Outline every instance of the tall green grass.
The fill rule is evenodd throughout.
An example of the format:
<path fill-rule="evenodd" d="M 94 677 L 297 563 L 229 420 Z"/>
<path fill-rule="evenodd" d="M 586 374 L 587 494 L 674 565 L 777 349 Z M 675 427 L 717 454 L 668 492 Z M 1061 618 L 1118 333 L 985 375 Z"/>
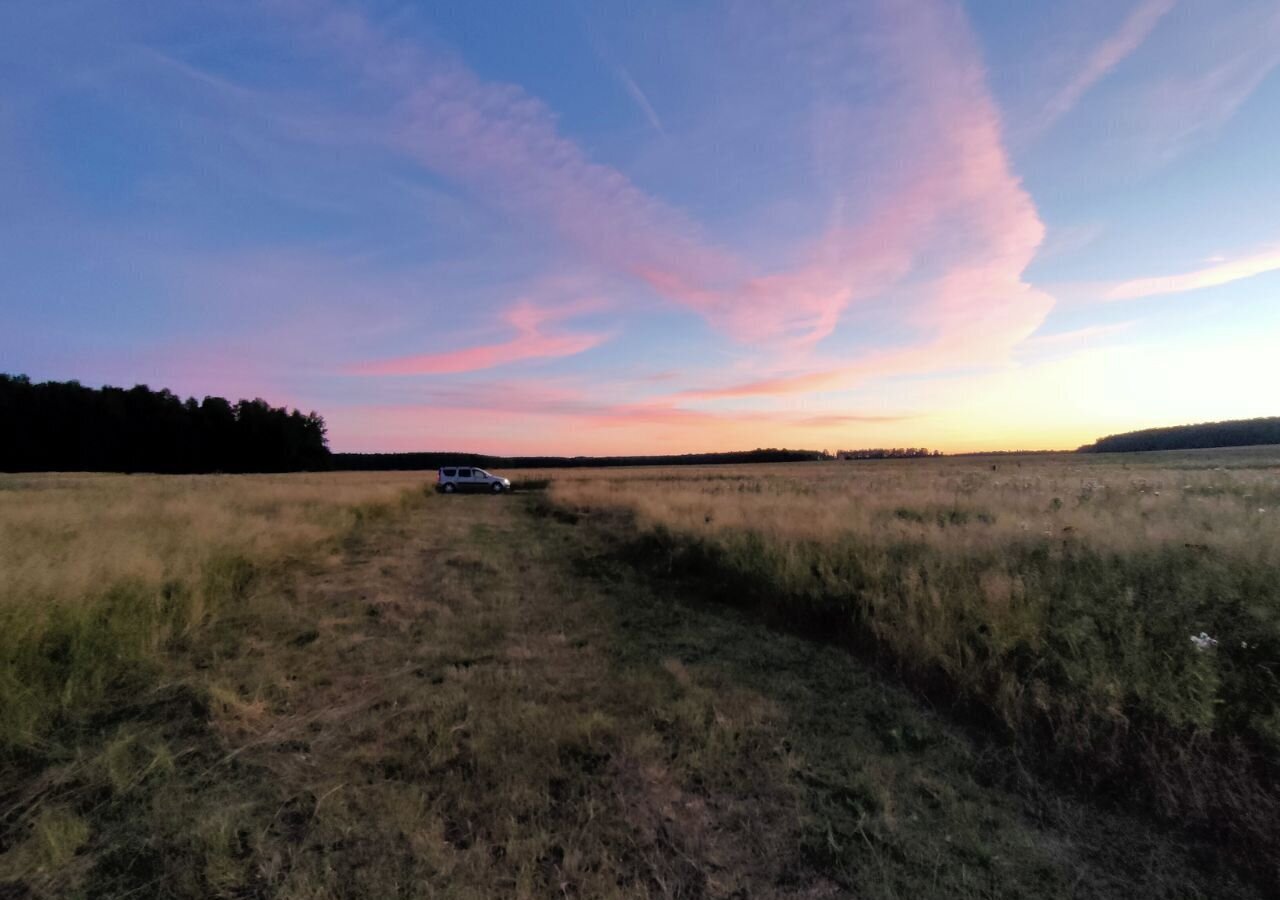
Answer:
<path fill-rule="evenodd" d="M 156 674 L 161 655 L 197 627 L 247 598 L 259 566 L 239 553 L 215 556 L 202 564 L 196 584 L 173 580 L 156 585 L 140 579 L 124 579 L 71 603 L 52 601 L 35 616 L 29 607 L 12 605 L 0 611 L 0 749 L 32 749 L 65 718 L 87 708 L 114 690 L 140 685 Z"/>
<path fill-rule="evenodd" d="M 1198 550 L 1168 547 L 1121 555 L 1068 541 L 1056 544 L 1031 542 L 961 558 L 934 552 L 924 543 L 864 544 L 853 538 L 838 543 L 782 542 L 748 531 L 724 533 L 711 538 L 683 535 L 658 525 L 647 535 L 647 552 L 679 570 L 728 576 L 721 593 L 742 597 L 797 627 L 832 629 L 875 647 L 904 672 L 946 680 L 961 697 L 980 699 L 1012 731 L 1048 714 L 1075 747 L 1103 752 L 1113 733 L 1133 730 L 1135 723 L 1159 721 L 1188 732 L 1243 736 L 1268 749 L 1280 749 L 1276 661 L 1280 654 L 1280 581 L 1271 567 L 1226 559 Z M 1218 645 L 1203 651 L 1189 638 L 1203 631 L 1214 635 Z M 1001 603 L 992 603 L 992 582 L 1003 584 Z"/>
<path fill-rule="evenodd" d="M 899 672 L 904 679 L 1003 733 L 1037 768 L 1094 789 L 1140 796 L 1162 815 L 1230 836 L 1280 877 L 1280 567 L 1273 522 L 1264 517 L 1277 489 L 1267 470 L 1231 476 L 1210 465 L 1198 473 L 1163 470 L 1148 460 L 1141 475 L 1115 464 L 1068 472 L 1055 462 L 1027 464 L 1013 480 L 974 464 L 915 462 L 868 471 L 852 464 L 797 472 L 743 474 L 735 484 L 670 474 L 660 486 L 581 481 L 557 484 L 552 496 L 576 511 L 620 507 L 638 518 L 640 531 L 631 549 L 660 570 L 692 576 L 722 600 L 754 608 L 780 624 L 845 642 Z"/>

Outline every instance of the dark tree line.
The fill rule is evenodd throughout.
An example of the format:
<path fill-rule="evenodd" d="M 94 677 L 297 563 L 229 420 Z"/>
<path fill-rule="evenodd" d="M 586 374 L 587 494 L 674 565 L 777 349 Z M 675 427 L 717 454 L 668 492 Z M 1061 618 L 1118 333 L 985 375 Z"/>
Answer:
<path fill-rule="evenodd" d="M 401 453 L 333 453 L 333 468 L 346 470 L 432 470 L 448 465 L 468 465 L 486 468 L 556 468 L 654 465 L 652 466 L 812 461 L 831 458 L 821 451 L 775 449 L 771 448 L 746 451 L 668 455 L 602 457 L 562 457 L 550 456 L 504 457 L 465 453 L 433 452 Z"/>
<path fill-rule="evenodd" d="M 849 450 L 838 450 L 835 455 L 839 459 L 854 460 L 863 459 L 888 459 L 934 457 L 943 455 L 941 451 L 931 450 L 924 448 L 873 448 L 871 449 Z"/>
<path fill-rule="evenodd" d="M 172 473 L 227 472 L 276 472 L 330 468 L 324 421 L 318 414 L 273 407 L 261 399 L 232 402 L 220 397 L 182 399 L 167 390 L 154 391 L 143 384 L 130 389 L 111 387 L 92 389 L 73 381 L 33 383 L 26 377 L 0 374 L 0 471 L 95 471 Z"/>
<path fill-rule="evenodd" d="M 1079 452 L 1123 452 L 1188 449 L 1202 449 L 1275 444 L 1280 444 L 1280 416 L 1148 429 L 1103 437 L 1089 445 L 1079 448 Z"/>

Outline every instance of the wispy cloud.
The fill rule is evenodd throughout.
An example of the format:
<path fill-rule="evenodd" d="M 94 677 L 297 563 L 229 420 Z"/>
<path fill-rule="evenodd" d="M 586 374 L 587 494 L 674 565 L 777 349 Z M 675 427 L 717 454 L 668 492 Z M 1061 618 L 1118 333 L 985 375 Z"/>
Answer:
<path fill-rule="evenodd" d="M 1073 195 L 1068 215 L 1094 224 L 1050 236 L 1008 149 L 1007 126 L 961 0 L 885 0 L 806 6 L 768 0 L 683 19 L 668 70 L 640 67 L 642 40 L 616 33 L 631 53 L 594 62 L 580 40 L 567 42 L 605 82 L 604 102 L 626 115 L 603 117 L 578 134 L 584 104 L 602 97 L 550 79 L 546 99 L 483 73 L 508 70 L 487 41 L 450 50 L 430 35 L 430 16 L 352 0 L 271 0 L 250 43 L 274 54 L 258 64 L 151 24 L 109 44 L 126 68 L 85 88 L 68 110 L 110 96 L 100 118 L 149 129 L 129 185 L 117 187 L 106 150 L 76 162 L 75 127 L 29 131 L 71 218 L 94 215 L 113 238 L 76 241 L 140 280 L 115 292 L 155 298 L 145 311 L 154 344 L 215 346 L 189 377 L 218 391 L 219 359 L 259 361 L 254 377 L 311 385 L 316 407 L 399 410 L 408 426 L 439 413 L 438 433 L 452 440 L 455 422 L 481 433 L 569 448 L 586 429 L 641 442 L 628 447 L 756 445 L 849 430 L 865 435 L 905 417 L 867 398 L 893 398 L 925 420 L 942 407 L 942 387 L 988 376 L 998 385 L 1066 350 L 1118 343 L 1111 313 L 1080 303 L 1064 333 L 1041 334 L 1058 295 L 1118 301 L 1220 285 L 1280 268 L 1280 247 L 1256 245 L 1230 260 L 1193 261 L 1194 271 L 1104 284 L 1079 282 L 1082 247 L 1149 253 L 1160 232 L 1159 210 L 1124 210 L 1125 196 Z M 1077 133 L 1092 122 L 1154 124 L 1152 144 L 1209 131 L 1239 109 L 1280 61 L 1280 18 L 1272 2 L 1198 8 L 1168 0 L 1124 0 L 1039 113 L 1055 140 L 1024 148 L 1031 171 L 1045 172 L 1042 153 L 1107 154 L 1115 136 Z M 8 230 L 48 229 L 49 258 L 66 259 L 67 230 L 48 225 L 48 205 L 27 200 Z M 23 305 L 63 292 L 44 261 L 32 265 Z M 611 297 L 607 312 L 555 302 L 587 294 Z M 227 20 L 217 46 L 241 48 L 244 25 Z M 565 271 L 587 284 L 549 291 L 539 280 Z M 1186 184 L 1198 192 L 1216 160 L 1198 158 Z M 24 322 L 72 322 L 90 300 L 54 319 L 24 312 Z M 1050 288 L 1026 274 L 1032 262 L 1063 285 Z M 986 36 L 994 54 L 1007 53 L 1005 29 Z M 1109 158 L 1086 174 L 1103 180 L 1119 167 Z"/>
<path fill-rule="evenodd" d="M 665 136 L 666 132 L 662 122 L 648 97 L 638 85 L 627 70 L 620 65 L 615 67 L 615 74 L 629 95 L 643 113 L 650 124 L 658 134 Z"/>
<path fill-rule="evenodd" d="M 566 357 L 585 352 L 608 340 L 609 335 L 600 333 L 548 333 L 543 327 L 548 323 L 582 311 L 582 306 L 552 308 L 536 306 L 528 301 L 521 301 L 504 314 L 503 320 L 517 332 L 516 336 L 506 341 L 438 353 L 408 356 L 360 364 L 350 368 L 350 373 L 364 375 L 413 375 L 461 373 L 489 369 L 529 360 Z"/>
<path fill-rule="evenodd" d="M 862 412 L 850 410 L 827 412 L 807 412 L 803 410 L 729 409 L 711 410 L 682 408 L 669 403 L 655 402 L 612 403 L 603 402 L 580 390 L 525 379 L 518 382 L 495 382 L 438 388 L 421 395 L 414 402 L 356 406 L 364 411 L 466 414 L 489 419 L 506 416 L 538 420 L 557 420 L 566 427 L 604 429 L 649 425 L 677 426 L 712 433 L 720 426 L 784 426 L 789 428 L 822 429 L 853 424 L 883 424 L 901 422 L 914 417 L 909 413 Z"/>
<path fill-rule="evenodd" d="M 855 227 L 837 227 L 813 241 L 798 265 L 769 273 L 710 241 L 685 214 L 644 192 L 617 170 L 594 161 L 559 129 L 551 110 L 517 86 L 485 82 L 459 63 L 425 59 L 352 14 L 334 15 L 318 28 L 348 56 L 400 92 L 398 146 L 432 169 L 466 185 L 505 209 L 560 235 L 597 264 L 638 279 L 666 298 L 700 313 L 739 341 L 815 343 L 833 332 L 843 312 L 856 300 L 874 295 L 906 274 L 919 254 L 937 239 L 941 224 L 957 216 L 981 234 L 1004 228 L 999 218 L 1013 215 L 1034 249 L 1041 229 L 1032 207 L 1010 172 L 1000 141 L 998 115 L 982 84 L 983 74 L 962 16 L 948 4 L 924 3 L 917 25 L 889 4 L 882 5 L 883 27 L 901 32 L 886 63 L 899 69 L 910 86 L 888 103 L 921 102 L 937 130 L 914 129 L 922 143 L 901 149 L 920 171 L 903 194 L 887 197 Z M 947 66 L 902 50 L 915 41 L 954 64 Z M 938 75 L 960 79 L 931 96 L 929 79 Z M 1001 265 L 1025 265 L 1028 258 L 1021 247 Z M 952 47 L 951 26 L 960 28 L 960 57 Z M 948 109 L 944 102 L 975 103 L 972 109 Z M 831 140 L 855 141 L 857 133 L 838 133 Z M 830 40 L 848 39 L 848 34 L 832 34 Z"/>
<path fill-rule="evenodd" d="M 1116 111 L 1133 131 L 1127 139 L 1147 148 L 1155 162 L 1166 162 L 1216 133 L 1231 120 L 1280 63 L 1280 5 L 1270 0 L 1192 5 L 1177 14 L 1182 26 L 1175 41 L 1166 41 L 1154 71 L 1115 97 Z"/>
<path fill-rule="evenodd" d="M 1084 95 L 1145 41 L 1163 17 L 1173 9 L 1177 0 L 1140 0 L 1116 31 L 1092 52 L 1078 71 L 1042 108 L 1027 130 L 1032 137 L 1042 134 L 1076 106 Z"/>
<path fill-rule="evenodd" d="M 1020 350 L 1035 352 L 1050 350 L 1072 350 L 1095 344 L 1099 339 L 1121 333 L 1130 329 L 1135 325 L 1136 321 L 1127 321 L 1090 326 L 1064 331 L 1033 335 L 1019 346 Z"/>
<path fill-rule="evenodd" d="M 665 137 L 666 131 L 661 120 L 649 98 L 636 82 L 626 67 L 618 61 L 617 56 L 603 36 L 584 13 L 580 16 L 584 33 L 593 52 L 603 65 L 609 69 L 656 133 Z"/>
<path fill-rule="evenodd" d="M 525 454 L 580 452 L 628 454 L 639 452 L 682 452 L 687 449 L 728 450 L 757 445 L 762 434 L 788 446 L 835 446 L 852 426 L 876 430 L 897 428 L 905 418 L 875 415 L 862 417 L 853 414 L 809 415 L 756 413 L 722 414 L 659 408 L 585 408 L 577 412 L 556 412 L 539 409 L 478 406 L 460 407 L 430 404 L 384 405 L 339 407 L 325 413 L 331 428 L 349 436 L 341 448 L 347 450 L 420 450 L 425 447 L 462 446 L 482 452 Z M 572 450 L 566 450 L 564 434 L 573 434 Z"/>
<path fill-rule="evenodd" d="M 1119 282 L 1103 290 L 1102 297 L 1107 300 L 1127 300 L 1160 295 L 1180 293 L 1219 286 L 1280 269 L 1280 244 L 1257 253 L 1178 274 L 1135 279 Z"/>
<path fill-rule="evenodd" d="M 874 296 L 912 271 L 932 272 L 911 291 L 916 300 L 902 309 L 902 321 L 917 333 L 915 341 L 867 353 L 853 362 L 817 362 L 803 370 L 678 393 L 679 400 L 691 402 L 733 397 L 772 396 L 848 389 L 871 377 L 930 373 L 967 365 L 993 365 L 1007 360 L 1013 348 L 1040 326 L 1055 301 L 1025 281 L 1022 275 L 1043 240 L 1044 227 L 1032 202 L 1012 169 L 1003 141 L 1000 115 L 985 85 L 985 70 L 961 12 L 950 4 L 921 3 L 909 14 L 886 7 L 882 13 L 888 65 L 902 92 L 890 100 L 916 110 L 915 139 L 902 145 L 903 187 L 877 206 L 864 228 L 827 234 L 813 265 L 775 278 L 762 289 L 775 298 L 808 300 L 807 309 L 821 313 L 814 330 L 834 327 L 835 316 L 857 295 Z M 817 47 L 817 54 L 828 61 L 842 58 L 830 48 Z"/>

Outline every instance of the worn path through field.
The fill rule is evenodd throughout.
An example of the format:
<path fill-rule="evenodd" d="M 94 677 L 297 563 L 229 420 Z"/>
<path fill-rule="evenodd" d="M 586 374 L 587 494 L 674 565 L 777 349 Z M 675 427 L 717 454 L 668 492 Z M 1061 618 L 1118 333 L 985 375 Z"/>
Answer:
<path fill-rule="evenodd" d="M 626 523 L 606 516 L 569 516 L 517 497 L 432 497 L 404 517 L 371 526 L 340 558 L 295 577 L 287 617 L 250 642 L 250 651 L 217 664 L 229 696 L 217 719 L 237 763 L 267 774 L 273 811 L 253 845 L 262 893 L 283 897 L 574 896 L 758 897 L 1249 896 L 1238 882 L 1191 865 L 1189 850 L 1144 822 L 1047 793 L 903 691 L 841 650 L 773 631 L 731 610 L 700 604 L 678 585 L 655 582 L 622 560 Z"/>

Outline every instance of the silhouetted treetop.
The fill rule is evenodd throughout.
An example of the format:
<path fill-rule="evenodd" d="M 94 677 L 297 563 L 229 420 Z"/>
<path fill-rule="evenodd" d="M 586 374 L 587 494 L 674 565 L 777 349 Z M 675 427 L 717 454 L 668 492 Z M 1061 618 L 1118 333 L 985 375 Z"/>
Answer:
<path fill-rule="evenodd" d="M 836 450 L 836 458 L 844 460 L 875 459 L 924 458 L 943 456 L 942 452 L 925 448 L 870 448 L 855 450 Z"/>
<path fill-rule="evenodd" d="M 1079 452 L 1124 452 L 1187 449 L 1201 449 L 1280 444 L 1280 416 L 1147 429 L 1103 437 L 1091 444 L 1079 448 Z"/>
<path fill-rule="evenodd" d="M 0 471 L 103 471 L 179 473 L 215 472 L 275 472 L 329 468 L 325 423 L 320 415 L 272 407 L 263 399 L 241 400 L 234 404 L 221 397 L 183 400 L 166 389 L 155 391 L 146 386 L 87 388 L 75 381 L 33 383 L 25 376 L 0 376 Z"/>

